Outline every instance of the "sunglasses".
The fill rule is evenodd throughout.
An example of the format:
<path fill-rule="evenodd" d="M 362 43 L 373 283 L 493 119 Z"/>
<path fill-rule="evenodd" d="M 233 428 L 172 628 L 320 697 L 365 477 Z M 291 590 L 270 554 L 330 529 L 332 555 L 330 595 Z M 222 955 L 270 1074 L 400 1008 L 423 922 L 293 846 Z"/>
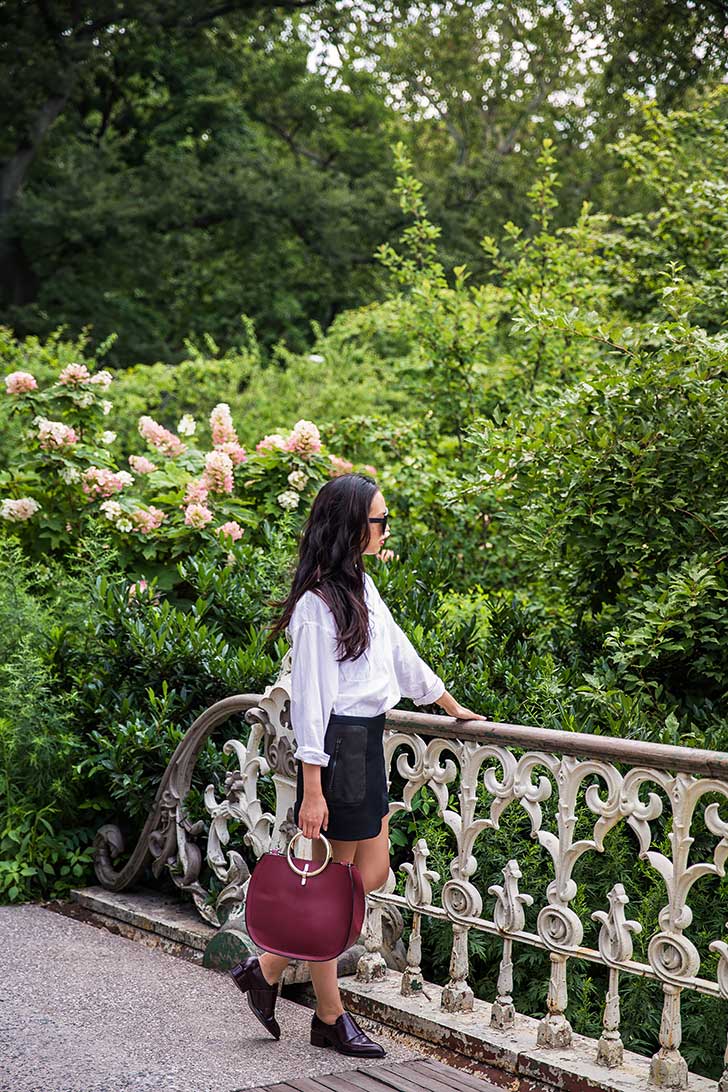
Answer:
<path fill-rule="evenodd" d="M 383 517 L 369 517 L 369 522 L 382 524 L 382 534 L 386 529 L 388 520 L 390 515 L 387 511 Z"/>

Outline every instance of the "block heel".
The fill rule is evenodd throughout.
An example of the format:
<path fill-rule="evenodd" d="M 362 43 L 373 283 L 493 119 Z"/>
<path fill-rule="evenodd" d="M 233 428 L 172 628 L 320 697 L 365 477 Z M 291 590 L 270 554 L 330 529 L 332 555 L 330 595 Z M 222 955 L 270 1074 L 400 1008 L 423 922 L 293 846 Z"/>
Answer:
<path fill-rule="evenodd" d="M 329 1041 L 323 1034 L 312 1029 L 310 1039 L 311 1045 L 319 1047 L 325 1047 L 329 1046 Z"/>
<path fill-rule="evenodd" d="M 249 981 L 248 971 L 244 969 L 242 963 L 231 968 L 229 972 L 239 989 L 244 993 L 249 989 L 250 982 Z"/>

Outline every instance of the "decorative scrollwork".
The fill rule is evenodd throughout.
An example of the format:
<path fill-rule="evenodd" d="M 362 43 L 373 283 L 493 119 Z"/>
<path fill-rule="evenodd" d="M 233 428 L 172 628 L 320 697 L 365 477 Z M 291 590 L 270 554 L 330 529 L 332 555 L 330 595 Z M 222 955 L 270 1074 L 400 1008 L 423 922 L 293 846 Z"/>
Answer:
<path fill-rule="evenodd" d="M 663 981 L 676 985 L 685 985 L 698 971 L 700 964 L 700 957 L 696 947 L 689 939 L 679 933 L 661 932 L 652 936 L 648 946 L 648 956 L 651 966 Z"/>
<path fill-rule="evenodd" d="M 714 941 L 709 945 L 710 951 L 716 951 L 719 955 L 719 960 L 717 970 L 717 981 L 723 998 L 728 999 L 728 944 L 723 941 Z"/>
<path fill-rule="evenodd" d="M 575 866 L 584 854 L 606 852 L 606 834 L 622 822 L 636 835 L 638 852 L 667 892 L 656 934 L 648 943 L 649 972 L 662 981 L 664 997 L 659 1050 L 652 1064 L 653 1081 L 679 1087 L 688 1069 L 680 1055 L 680 995 L 684 988 L 710 989 L 697 976 L 701 961 L 694 943 L 685 934 L 693 920 L 688 897 L 698 878 L 723 876 L 728 856 L 728 822 L 723 805 L 728 798 L 728 779 L 721 780 L 722 762 L 707 755 L 705 769 L 682 755 L 676 773 L 660 766 L 654 745 L 648 758 L 659 767 L 635 766 L 623 773 L 600 755 L 599 744 L 580 736 L 575 755 L 552 753 L 552 733 L 500 724 L 492 734 L 470 730 L 460 739 L 450 726 L 439 737 L 420 733 L 425 722 L 416 714 L 397 713 L 389 720 L 410 730 L 384 730 L 384 755 L 387 772 L 395 768 L 404 781 L 401 800 L 390 800 L 389 813 L 412 811 L 415 794 L 425 786 L 436 800 L 437 813 L 453 842 L 448 878 L 442 887 L 441 906 L 433 906 L 433 885 L 441 875 L 426 866 L 430 850 L 424 837 L 414 842 L 412 862 L 400 866 L 406 877 L 404 899 L 397 895 L 393 870 L 370 900 L 366 929 L 367 949 L 358 973 L 377 977 L 385 964 L 376 954 L 385 941 L 381 918 L 387 905 L 393 912 L 406 903 L 414 913 L 406 970 L 409 991 L 421 988 L 420 918 L 432 914 L 450 919 L 453 935 L 449 981 L 443 989 L 442 1006 L 456 1012 L 470 1009 L 468 935 L 472 928 L 499 932 L 504 944 L 492 1022 L 503 1029 L 513 1024 L 511 945 L 525 939 L 549 951 L 551 969 L 546 1000 L 547 1016 L 539 1023 L 538 1042 L 550 1048 L 569 1045 L 567 970 L 570 959 L 585 955 L 609 967 L 609 985 L 598 1057 L 604 1065 L 619 1065 L 622 1053 L 619 1031 L 619 977 L 622 972 L 645 973 L 645 966 L 633 964 L 633 935 L 641 931 L 638 921 L 626 919 L 627 894 L 619 883 L 608 894 L 609 908 L 590 915 L 600 926 L 597 952 L 582 949 L 584 928 L 576 910 Z M 258 858 L 272 847 L 284 848 L 294 831 L 295 742 L 290 721 L 290 654 L 286 655 L 279 676 L 261 697 L 244 694 L 215 704 L 195 721 L 169 763 L 144 830 L 127 864 L 116 872 L 113 863 L 124 850 L 120 829 L 108 823 L 97 833 L 95 862 L 99 881 L 117 891 L 135 881 L 149 861 L 156 876 L 167 869 L 179 888 L 189 894 L 203 917 L 214 924 L 240 917 L 250 873 L 243 854 L 230 846 L 232 822 L 244 828 L 235 836 Z M 547 876 L 546 901 L 537 914 L 536 932 L 522 936 L 532 895 L 518 891 L 522 874 L 515 858 L 505 865 L 503 884 L 487 888 L 495 900 L 492 922 L 483 919 L 476 847 L 482 832 L 498 829 L 507 808 L 513 808 L 542 850 Z M 195 762 L 210 732 L 226 718 L 245 711 L 247 740 L 228 739 L 222 751 L 234 760 L 225 778 L 222 798 L 208 785 L 203 798 L 210 819 L 205 854 L 202 842 L 207 822 L 190 820 L 183 809 Z M 709 793 L 722 798 L 704 806 L 703 825 L 716 838 L 711 860 L 690 860 L 694 811 Z M 710 948 L 718 954 L 717 983 L 728 1000 L 728 942 L 716 939 Z M 199 876 L 205 859 L 223 888 L 215 898 L 203 889 Z M 260 778 L 271 778 L 275 795 L 275 815 L 262 809 Z M 511 748 L 511 732 L 520 733 L 523 751 L 518 758 Z M 635 745 L 625 741 L 627 767 L 635 758 Z M 669 828 L 669 850 L 663 851 L 663 824 Z"/>
<path fill-rule="evenodd" d="M 533 899 L 531 895 L 519 892 L 518 884 L 522 874 L 516 860 L 510 860 L 503 870 L 504 880 L 504 886 L 494 885 L 489 887 L 488 892 L 496 897 L 496 902 L 494 910 L 494 920 L 497 927 L 502 933 L 510 933 L 523 930 L 525 923 L 525 917 L 524 906 L 529 906 L 533 904 Z"/>
<path fill-rule="evenodd" d="M 479 917 L 482 912 L 482 896 L 472 884 L 458 880 L 451 879 L 444 884 L 441 896 L 443 908 L 451 919 L 456 920 L 469 917 Z"/>
<path fill-rule="evenodd" d="M 254 707 L 255 695 L 236 695 L 217 702 L 198 717 L 178 745 L 161 780 L 154 803 L 129 860 L 119 871 L 112 864 L 124 850 L 124 841 L 120 828 L 110 823 L 99 828 L 94 841 L 94 867 L 99 882 L 108 889 L 116 891 L 124 890 L 139 879 L 149 861 L 153 859 L 152 870 L 157 877 L 166 866 L 176 882 L 178 877 L 174 874 L 181 840 L 187 849 L 186 833 L 182 827 L 182 839 L 179 834 L 183 811 L 181 807 L 190 789 L 194 767 L 201 750 L 212 731 L 231 717 Z M 188 864 L 183 868 L 188 881 L 192 879 L 191 857 L 188 853 Z"/>
<path fill-rule="evenodd" d="M 440 879 L 439 873 L 426 868 L 426 859 L 430 852 L 425 838 L 419 838 L 415 844 L 414 851 L 414 864 L 406 862 L 401 865 L 401 869 L 407 876 L 405 887 L 405 897 L 410 907 L 427 906 L 432 903 L 432 892 L 431 881 L 436 882 Z"/>
<path fill-rule="evenodd" d="M 615 884 L 608 894 L 609 912 L 601 910 L 594 912 L 590 917 L 601 924 L 598 941 L 599 950 L 606 963 L 611 966 L 627 962 L 632 958 L 633 946 L 631 934 L 642 932 L 642 925 L 634 920 L 626 920 L 625 909 L 629 899 L 622 884 Z"/>
<path fill-rule="evenodd" d="M 557 952 L 567 954 L 580 946 L 583 938 L 583 925 L 577 914 L 569 908 L 551 905 L 543 907 L 537 918 L 537 929 L 539 935 L 548 949 Z"/>

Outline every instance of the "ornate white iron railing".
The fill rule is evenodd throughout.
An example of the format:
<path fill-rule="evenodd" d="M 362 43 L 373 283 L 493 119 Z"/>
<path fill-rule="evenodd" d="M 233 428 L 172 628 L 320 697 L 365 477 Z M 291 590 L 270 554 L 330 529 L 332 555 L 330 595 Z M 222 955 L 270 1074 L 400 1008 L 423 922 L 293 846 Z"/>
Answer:
<path fill-rule="evenodd" d="M 390 817 L 400 810 L 410 811 L 416 791 L 426 785 L 437 799 L 439 816 L 453 834 L 456 846 L 437 906 L 431 888 L 442 877 L 426 867 L 429 849 L 423 837 L 412 847 L 412 860 L 400 866 L 406 874 L 404 895 L 397 895 L 393 870 L 382 888 L 368 896 L 364 953 L 358 963 L 357 978 L 367 981 L 385 974 L 383 918 L 388 906 L 411 910 L 413 916 L 400 992 L 408 994 L 422 989 L 420 930 L 423 915 L 451 922 L 453 938 L 449 980 L 441 995 L 441 1007 L 452 1012 L 471 1010 L 474 996 L 469 983 L 468 932 L 479 930 L 502 938 L 502 957 L 490 1023 L 503 1030 L 514 1023 L 512 950 L 514 943 L 533 945 L 550 953 L 547 1012 L 538 1029 L 538 1046 L 567 1047 L 573 1038 L 568 1016 L 567 964 L 576 958 L 602 964 L 609 970 L 602 1034 L 595 1048 L 598 1063 L 617 1068 L 624 1057 L 620 1029 L 620 975 L 636 975 L 658 980 L 664 993 L 659 1049 L 651 1060 L 650 1081 L 662 1088 L 687 1088 L 688 1067 L 681 1053 L 681 996 L 685 989 L 728 999 L 728 942 L 717 937 L 709 947 L 719 955 L 716 980 L 700 976 L 700 952 L 686 933 L 693 919 L 688 900 L 694 883 L 705 876 L 723 877 L 728 850 L 728 754 L 505 724 L 455 721 L 451 718 L 395 710 L 388 714 L 384 742 L 391 787 L 392 759 L 404 785 L 402 800 L 390 800 Z M 239 821 L 246 829 L 243 840 L 258 858 L 272 848 L 285 849 L 296 828 L 292 821 L 296 774 L 295 743 L 289 719 L 290 652 L 275 683 L 261 695 L 241 695 L 219 701 L 196 720 L 170 761 L 142 835 L 126 866 L 116 872 L 111 861 L 123 849 L 119 828 L 107 824 L 97 834 L 96 870 L 101 884 L 118 891 L 134 882 L 150 858 L 156 876 L 166 867 L 180 888 L 190 893 L 203 918 L 215 925 L 241 918 L 249 872 L 243 856 L 229 846 L 229 821 Z M 638 854 L 653 870 L 665 893 L 657 931 L 649 940 L 646 963 L 633 959 L 633 936 L 642 926 L 629 919 L 625 887 L 617 882 L 590 916 L 600 925 L 597 948 L 583 946 L 584 924 L 572 905 L 578 892 L 573 867 L 584 854 L 605 852 L 605 835 L 622 822 L 636 834 Z M 503 882 L 482 891 L 470 880 L 478 867 L 473 847 L 483 831 L 497 830 L 502 815 L 513 804 L 527 814 L 531 832 L 549 856 L 552 873 L 534 931 L 526 930 L 526 910 L 534 896 L 518 889 L 522 875 L 516 857 L 503 868 Z M 225 798 L 218 801 L 213 785 L 205 789 L 205 805 L 210 817 L 205 859 L 223 887 L 213 900 L 199 880 L 203 852 L 194 840 L 205 832 L 205 821 L 189 822 L 183 808 L 197 757 L 212 729 L 241 711 L 250 726 L 247 741 L 227 740 L 222 751 L 238 759 L 225 781 Z M 711 860 L 691 861 L 691 828 L 697 808 L 713 842 Z M 269 773 L 275 786 L 276 813 L 264 812 L 258 794 L 258 778 Z M 668 819 L 670 853 L 663 852 L 655 839 L 655 822 Z M 557 793 L 550 830 L 541 807 Z M 490 799 L 486 815 L 477 799 L 481 781 Z M 587 817 L 591 836 L 576 838 L 576 825 Z M 458 809 L 449 807 L 450 785 L 457 781 Z M 728 1049 L 720 1091 L 728 1092 Z M 485 896 L 492 896 L 492 917 L 483 914 Z"/>

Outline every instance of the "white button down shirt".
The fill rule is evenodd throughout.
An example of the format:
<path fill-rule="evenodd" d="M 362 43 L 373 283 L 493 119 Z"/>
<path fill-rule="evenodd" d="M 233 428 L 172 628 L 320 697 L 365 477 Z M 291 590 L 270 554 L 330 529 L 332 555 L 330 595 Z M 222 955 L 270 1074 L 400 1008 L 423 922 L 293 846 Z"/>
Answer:
<path fill-rule="evenodd" d="M 444 682 L 419 656 L 407 636 L 396 623 L 370 575 L 365 572 L 365 595 L 369 612 L 370 640 L 368 649 L 356 660 L 337 661 L 337 628 L 331 609 L 311 590 L 305 592 L 297 601 L 286 631 L 292 646 L 291 702 L 290 709 L 291 723 L 297 746 L 294 757 L 300 761 L 324 766 L 328 765 L 329 756 L 323 749 L 326 730 L 331 712 L 349 715 L 374 716 L 393 708 L 404 695 L 419 705 L 432 703 L 445 692 Z"/>

